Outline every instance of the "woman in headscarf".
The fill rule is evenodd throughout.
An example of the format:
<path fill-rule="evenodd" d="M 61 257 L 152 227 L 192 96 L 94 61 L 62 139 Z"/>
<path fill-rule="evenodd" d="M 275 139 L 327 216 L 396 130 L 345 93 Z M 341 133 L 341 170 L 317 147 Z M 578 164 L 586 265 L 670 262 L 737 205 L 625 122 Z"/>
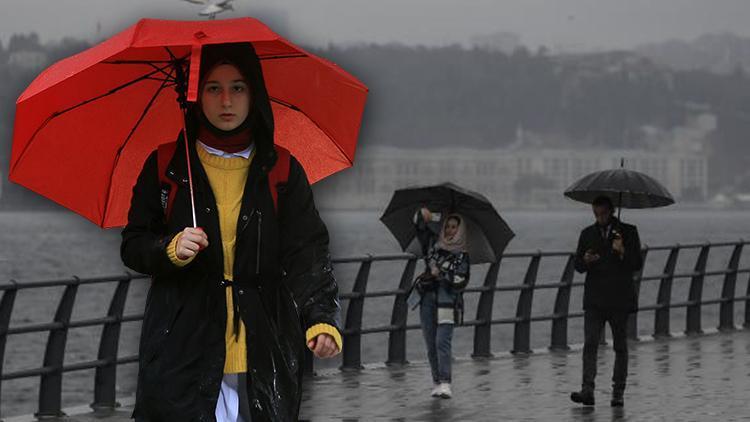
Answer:
<path fill-rule="evenodd" d="M 418 286 L 421 295 L 420 308 L 421 325 L 427 348 L 433 382 L 432 397 L 452 398 L 451 382 L 452 338 L 454 325 L 461 322 L 463 318 L 463 307 L 462 292 L 470 278 L 470 262 L 467 250 L 467 242 L 465 225 L 461 216 L 457 214 L 450 214 L 441 220 L 439 213 L 431 213 L 426 207 L 417 212 L 416 219 L 418 231 L 429 230 L 428 224 L 442 221 L 442 225 L 436 242 L 430 246 L 426 259 L 426 272 Z M 420 239 L 432 237 L 420 234 Z"/>
<path fill-rule="evenodd" d="M 163 175 L 159 174 L 162 148 L 149 156 L 134 187 L 127 225 L 122 234 L 121 256 L 126 266 L 152 277 L 142 328 L 134 419 L 138 421 L 210 421 L 229 422 L 294 421 L 298 419 L 305 345 L 319 358 L 333 357 L 341 350 L 338 293 L 328 254 L 328 232 L 315 207 L 309 183 L 300 164 L 273 144 L 273 116 L 258 57 L 250 43 L 206 45 L 202 50 L 198 101 L 187 115 L 188 152 L 194 187 L 197 227 L 193 227 L 185 146 L 181 133 Z M 269 186 L 281 157 L 286 157 L 284 183 Z"/>

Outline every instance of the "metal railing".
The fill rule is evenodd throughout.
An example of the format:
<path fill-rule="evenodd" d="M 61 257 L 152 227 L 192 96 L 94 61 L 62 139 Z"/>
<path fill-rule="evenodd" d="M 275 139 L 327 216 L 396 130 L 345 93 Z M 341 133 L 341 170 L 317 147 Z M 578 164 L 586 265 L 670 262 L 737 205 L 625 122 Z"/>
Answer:
<path fill-rule="evenodd" d="M 501 260 L 489 266 L 482 287 L 469 287 L 464 290 L 465 294 L 479 293 L 475 319 L 465 321 L 458 326 L 474 326 L 472 358 L 491 357 L 491 328 L 495 325 L 509 324 L 514 326 L 512 353 L 531 353 L 531 322 L 552 321 L 549 348 L 553 350 L 568 350 L 568 319 L 583 317 L 583 311 L 570 312 L 571 288 L 583 286 L 584 282 L 574 282 L 574 256 L 572 252 L 536 252 L 529 253 L 505 253 Z M 719 330 L 725 331 L 734 330 L 734 303 L 740 301 L 745 301 L 744 326 L 750 328 L 750 280 L 744 296 L 735 294 L 738 274 L 750 274 L 750 268 L 739 268 L 743 247 L 750 242 L 741 240 L 734 242 L 685 244 L 651 247 L 645 246 L 641 252 L 644 264 L 649 253 L 655 251 L 669 251 L 663 272 L 643 276 L 643 267 L 634 277 L 637 298 L 642 282 L 659 281 L 657 303 L 648 305 L 640 305 L 637 313 L 631 314 L 628 326 L 628 337 L 638 339 L 638 314 L 654 310 L 654 337 L 666 337 L 670 335 L 670 309 L 687 308 L 685 333 L 689 335 L 702 333 L 702 305 L 719 304 Z M 342 300 L 349 300 L 344 331 L 344 344 L 342 369 L 361 369 L 361 336 L 373 333 L 389 333 L 387 364 L 406 364 L 406 331 L 420 328 L 420 324 L 407 324 L 406 294 L 413 279 L 417 258 L 408 254 L 351 258 L 337 262 L 362 262 L 351 293 L 341 295 Z M 367 292 L 367 284 L 372 263 L 378 261 L 406 261 L 398 290 Z M 363 328 L 362 317 L 365 299 L 394 295 L 392 316 L 390 325 Z M 497 284 L 501 262 L 512 258 L 530 258 L 522 284 Z M 542 258 L 560 257 L 567 259 L 558 283 L 536 283 Z M 496 292 L 519 292 L 515 317 L 493 318 L 493 306 Z M 558 289 L 552 314 L 532 315 L 534 292 L 541 289 Z M 725 268 L 707 271 L 706 266 L 710 249 L 732 247 L 732 253 Z M 708 299 L 702 298 L 705 276 L 724 276 L 721 297 Z M 680 251 L 700 249 L 692 272 L 675 272 Z M 675 303 L 671 301 L 673 280 L 690 279 L 689 295 L 687 300 Z"/>
<path fill-rule="evenodd" d="M 90 407 L 97 409 L 112 409 L 116 407 L 116 371 L 118 365 L 137 362 L 138 356 L 118 356 L 118 347 L 122 323 L 143 320 L 143 314 L 123 315 L 130 282 L 137 280 L 147 280 L 147 276 L 127 273 L 120 276 L 70 279 L 21 283 L 13 281 L 0 285 L 3 295 L 0 301 L 0 405 L 2 401 L 2 382 L 22 378 L 40 377 L 37 418 L 61 417 L 61 405 L 63 373 L 95 368 L 94 400 Z M 563 350 L 568 349 L 568 319 L 583 317 L 583 312 L 569 312 L 572 288 L 582 286 L 584 282 L 574 282 L 573 252 L 536 252 L 528 253 L 505 253 L 501 260 L 488 267 L 482 286 L 465 288 L 465 295 L 479 294 L 474 319 L 464 321 L 458 327 L 474 327 L 473 358 L 491 358 L 492 327 L 496 325 L 514 325 L 512 353 L 531 353 L 531 322 L 551 321 L 550 349 Z M 657 303 L 639 307 L 639 313 L 654 311 L 654 337 L 670 336 L 670 311 L 675 308 L 686 308 L 685 334 L 698 334 L 702 332 L 702 305 L 719 304 L 719 330 L 735 330 L 735 302 L 744 301 L 744 327 L 750 327 L 750 279 L 745 295 L 736 295 L 737 276 L 750 273 L 750 268 L 739 268 L 743 248 L 750 242 L 741 240 L 734 242 L 691 244 L 645 247 L 641 251 L 645 264 L 648 254 L 654 251 L 669 251 L 662 272 L 643 276 L 643 269 L 635 277 L 637 294 L 643 282 L 659 281 Z M 387 364 L 406 364 L 406 335 L 408 330 L 419 329 L 419 324 L 407 324 L 407 291 L 413 281 L 418 260 L 416 256 L 409 254 L 352 257 L 333 260 L 335 265 L 360 264 L 351 292 L 341 294 L 341 300 L 347 302 L 344 331 L 344 345 L 341 369 L 349 370 L 362 368 L 362 337 L 374 333 L 388 333 Z M 18 291 L 48 287 L 65 287 L 52 322 L 10 327 L 11 316 Z M 42 367 L 5 373 L 2 366 L 8 336 L 35 332 L 49 332 Z M 79 286 L 117 282 L 106 316 L 99 318 L 71 321 Z M 65 364 L 64 360 L 69 328 L 103 326 L 96 360 Z M 404 266 L 397 289 L 368 292 L 371 267 L 374 262 L 403 262 Z M 363 325 L 364 307 L 366 299 L 393 297 L 390 325 L 369 327 Z M 497 284 L 501 263 L 510 259 L 529 259 L 522 284 Z M 542 258 L 568 258 L 558 282 L 536 283 Z M 519 292 L 515 316 L 499 318 L 493 316 L 493 304 L 498 292 Z M 543 289 L 557 289 L 552 313 L 533 315 L 534 292 Z M 732 252 L 724 268 L 712 270 L 706 270 L 710 249 L 731 248 Z M 708 276 L 724 276 L 720 298 L 703 299 L 704 279 Z M 680 251 L 699 249 L 693 272 L 675 272 Z M 672 303 L 672 284 L 678 279 L 690 279 L 689 294 L 685 301 Z M 637 314 L 633 314 L 629 323 L 629 338 L 638 338 Z M 312 373 L 312 361 L 308 360 L 305 370 Z"/>

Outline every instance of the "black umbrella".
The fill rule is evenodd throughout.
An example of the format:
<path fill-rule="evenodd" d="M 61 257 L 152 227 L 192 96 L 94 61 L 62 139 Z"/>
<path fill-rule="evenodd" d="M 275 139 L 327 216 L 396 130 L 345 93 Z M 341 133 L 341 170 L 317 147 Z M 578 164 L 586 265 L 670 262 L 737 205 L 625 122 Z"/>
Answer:
<path fill-rule="evenodd" d="M 387 208 L 380 219 L 396 238 L 404 251 L 422 255 L 422 246 L 417 238 L 413 220 L 414 214 L 424 205 L 433 212 L 456 213 L 462 216 L 466 226 L 468 251 L 472 264 L 497 261 L 514 234 L 489 201 L 481 194 L 467 190 L 450 183 L 446 183 L 438 185 L 402 189 L 395 191 Z"/>
<path fill-rule="evenodd" d="M 608 196 L 618 208 L 631 208 L 636 209 L 661 207 L 670 205 L 675 202 L 668 190 L 655 179 L 643 173 L 622 168 L 599 171 L 586 175 L 573 184 L 564 192 L 565 196 L 580 202 L 591 203 L 599 196 Z"/>

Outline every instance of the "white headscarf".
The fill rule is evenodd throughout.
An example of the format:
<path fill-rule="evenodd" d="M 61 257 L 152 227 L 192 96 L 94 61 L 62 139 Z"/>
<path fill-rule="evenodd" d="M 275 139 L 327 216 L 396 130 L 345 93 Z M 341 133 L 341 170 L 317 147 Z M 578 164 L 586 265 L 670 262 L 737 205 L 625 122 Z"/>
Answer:
<path fill-rule="evenodd" d="M 467 252 L 467 243 L 465 226 L 465 219 L 457 214 L 450 214 L 445 219 L 440 233 L 438 242 L 436 243 L 436 247 L 442 249 L 452 252 Z M 447 239 L 445 233 L 447 224 L 449 220 L 454 218 L 457 218 L 459 222 L 457 232 L 451 239 Z"/>

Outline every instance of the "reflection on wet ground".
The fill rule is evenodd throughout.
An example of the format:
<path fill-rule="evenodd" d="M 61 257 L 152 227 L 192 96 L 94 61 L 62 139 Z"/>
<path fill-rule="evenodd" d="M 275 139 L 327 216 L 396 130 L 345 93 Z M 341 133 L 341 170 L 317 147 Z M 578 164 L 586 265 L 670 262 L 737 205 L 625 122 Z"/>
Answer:
<path fill-rule="evenodd" d="M 610 381 L 614 357 L 611 347 L 603 347 L 599 357 L 599 372 L 595 407 L 581 407 L 570 402 L 569 393 L 580 386 L 581 374 L 581 351 L 539 353 L 526 357 L 503 355 L 490 360 L 457 359 L 453 368 L 453 400 L 432 399 L 429 394 L 432 387 L 428 368 L 424 362 L 412 363 L 402 368 L 386 367 L 368 369 L 358 373 L 331 372 L 319 375 L 309 386 L 303 401 L 303 417 L 316 421 L 368 421 L 372 420 L 443 421 L 715 421 L 750 420 L 750 408 L 746 405 L 750 396 L 750 331 L 739 331 L 732 334 L 719 334 L 631 343 L 628 385 L 623 410 L 609 407 Z"/>
<path fill-rule="evenodd" d="M 325 371 L 309 381 L 303 398 L 302 417 L 313 421 L 497 421 L 729 421 L 750 420 L 750 408 L 747 404 L 750 393 L 750 330 L 735 332 L 630 343 L 630 368 L 624 408 L 611 408 L 609 404 L 610 384 L 614 356 L 611 347 L 603 347 L 599 356 L 599 373 L 595 407 L 582 407 L 569 401 L 569 393 L 580 386 L 581 353 L 580 346 L 569 352 L 540 352 L 525 356 L 500 355 L 490 360 L 457 359 L 453 367 L 453 400 L 430 398 L 431 383 L 428 367 L 422 361 L 399 367 L 372 367 L 356 372 Z M 63 419 L 72 422 L 124 422 L 129 420 L 132 399 L 117 414 L 109 417 L 87 415 Z M 24 419 L 9 418 L 6 422 L 16 422 Z"/>

